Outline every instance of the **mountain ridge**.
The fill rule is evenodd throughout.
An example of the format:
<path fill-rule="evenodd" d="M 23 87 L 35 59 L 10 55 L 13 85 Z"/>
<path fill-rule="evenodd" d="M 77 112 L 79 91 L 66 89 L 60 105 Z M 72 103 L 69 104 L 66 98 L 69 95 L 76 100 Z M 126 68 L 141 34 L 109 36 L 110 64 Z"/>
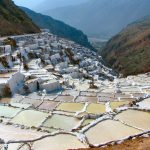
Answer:
<path fill-rule="evenodd" d="M 111 37 L 118 33 L 119 32 L 130 23 L 147 15 L 150 15 L 150 11 L 149 7 L 150 5 L 150 1 L 148 0 L 93 0 L 89 0 L 88 2 L 81 4 L 77 6 L 70 6 L 56 9 L 47 11 L 46 9 L 44 13 L 51 16 L 55 18 L 63 21 L 70 25 L 80 29 L 89 36 L 107 37 Z"/>
<path fill-rule="evenodd" d="M 40 27 L 42 28 L 46 28 L 50 30 L 51 33 L 59 36 L 73 41 L 83 46 L 93 49 L 93 48 L 90 44 L 87 37 L 82 31 L 78 30 L 77 29 L 66 24 L 61 21 L 53 19 L 52 17 L 44 15 L 40 13 L 37 13 L 29 9 L 24 7 L 20 7 L 33 21 L 36 24 Z"/>
<path fill-rule="evenodd" d="M 109 65 L 121 73 L 125 76 L 132 75 L 137 75 L 137 74 L 150 72 L 150 58 L 149 60 L 150 52 L 150 16 L 147 16 L 130 24 L 119 33 L 111 39 L 108 42 L 104 48 L 102 52 L 102 55 Z"/>

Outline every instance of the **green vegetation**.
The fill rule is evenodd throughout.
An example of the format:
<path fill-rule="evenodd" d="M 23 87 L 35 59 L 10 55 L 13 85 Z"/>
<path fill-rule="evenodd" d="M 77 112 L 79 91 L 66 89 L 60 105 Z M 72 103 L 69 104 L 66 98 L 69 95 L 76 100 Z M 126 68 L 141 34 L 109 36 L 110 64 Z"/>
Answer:
<path fill-rule="evenodd" d="M 80 44 L 81 45 L 82 45 L 89 48 L 94 49 L 90 44 L 87 37 L 83 32 L 72 27 L 60 21 L 54 19 L 48 16 L 37 13 L 29 9 L 22 7 L 21 8 L 22 10 L 26 12 L 26 13 L 34 22 L 36 24 L 41 28 L 45 28 L 50 30 L 51 33 L 59 36 L 60 37 L 68 39 Z"/>
<path fill-rule="evenodd" d="M 15 5 L 12 0 L 0 0 L 0 36 L 14 35 L 18 34 L 31 33 L 35 33 L 40 31 L 40 30 L 25 13 L 16 6 Z"/>
<path fill-rule="evenodd" d="M 150 71 L 150 58 L 149 60 L 150 52 L 150 17 L 146 17 L 133 23 L 129 25 L 122 31 L 108 42 L 102 52 L 102 55 L 109 65 L 125 76 L 130 75 L 135 75 L 141 73 L 145 73 Z"/>

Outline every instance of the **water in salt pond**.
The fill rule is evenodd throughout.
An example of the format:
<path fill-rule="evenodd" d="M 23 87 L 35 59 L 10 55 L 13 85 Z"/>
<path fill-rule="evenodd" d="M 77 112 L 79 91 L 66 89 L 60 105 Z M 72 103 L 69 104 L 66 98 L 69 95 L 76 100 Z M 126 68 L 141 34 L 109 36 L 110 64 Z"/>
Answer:
<path fill-rule="evenodd" d="M 57 110 L 64 111 L 75 112 L 80 111 L 84 108 L 84 104 L 80 103 L 61 103 L 57 108 Z"/>
<path fill-rule="evenodd" d="M 140 133 L 141 133 L 141 131 L 131 127 L 125 125 L 117 121 L 110 120 L 106 120 L 104 121 L 103 121 L 99 123 L 85 132 L 85 136 L 86 135 L 88 139 L 91 144 L 100 144 L 112 141 L 118 140 L 124 138 L 128 136 L 133 135 Z"/>
<path fill-rule="evenodd" d="M 119 107 L 126 105 L 127 105 L 132 101 L 118 101 L 114 102 L 110 102 L 110 106 L 113 110 Z"/>
<path fill-rule="evenodd" d="M 149 130 L 150 130 L 150 113 L 148 112 L 141 111 L 135 110 L 128 110 L 124 111 L 120 113 L 117 115 L 116 115 L 115 119 L 117 119 L 121 120 L 130 125 L 136 127 L 140 128 L 146 131 Z"/>
<path fill-rule="evenodd" d="M 43 126 L 47 127 L 51 127 L 58 128 L 68 131 L 69 131 L 75 127 L 76 126 L 77 126 L 80 120 L 77 119 L 73 117 L 62 115 L 54 114 L 53 116 L 46 121 L 43 125 Z"/>
<path fill-rule="evenodd" d="M 61 134 L 51 137 L 49 137 L 39 141 L 35 142 L 34 143 L 32 149 L 39 150 L 63 150 L 72 149 L 85 148 L 85 145 L 83 144 L 74 136 L 66 134 Z"/>
<path fill-rule="evenodd" d="M 86 113 L 97 114 L 101 114 L 106 112 L 106 108 L 104 103 L 98 103 L 100 104 L 94 103 L 90 103 L 92 104 L 89 104 L 86 111 L 88 112 Z"/>
<path fill-rule="evenodd" d="M 56 101 L 65 102 L 63 101 L 68 102 L 73 102 L 74 96 L 59 96 L 54 100 Z"/>
<path fill-rule="evenodd" d="M 20 110 L 21 112 L 21 109 L 19 108 L 15 108 L 7 106 L 4 106 L 0 105 L 0 116 L 6 117 L 7 118 L 11 118 L 15 116 Z"/>
<path fill-rule="evenodd" d="M 20 113 L 10 121 L 15 124 L 17 124 L 24 125 L 30 127 L 34 126 L 37 127 L 45 120 L 48 115 L 47 113 L 40 112 L 38 111 L 30 110 L 27 110 L 23 111 Z"/>

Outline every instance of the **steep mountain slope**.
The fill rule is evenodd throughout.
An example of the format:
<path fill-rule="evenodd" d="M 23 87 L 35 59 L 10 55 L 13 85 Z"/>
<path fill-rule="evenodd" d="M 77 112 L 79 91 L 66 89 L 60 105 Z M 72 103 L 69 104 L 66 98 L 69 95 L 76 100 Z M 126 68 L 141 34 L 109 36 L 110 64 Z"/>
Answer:
<path fill-rule="evenodd" d="M 12 0 L 0 0 L 0 36 L 3 36 L 16 34 L 31 33 L 35 33 L 40 31 L 40 30 L 25 13 L 16 6 L 15 5 Z"/>
<path fill-rule="evenodd" d="M 91 48 L 92 48 L 92 47 L 88 41 L 88 39 L 86 35 L 81 31 L 74 28 L 60 21 L 54 19 L 48 16 L 43 15 L 35 12 L 29 9 L 22 7 L 20 8 L 24 11 L 25 11 L 28 16 L 31 17 L 35 24 L 36 24 L 40 27 L 42 28 L 46 28 L 50 30 L 50 32 L 61 37 L 69 39 L 78 43 L 86 47 Z"/>
<path fill-rule="evenodd" d="M 147 15 L 150 15 L 150 10 L 149 8 L 150 4 L 150 0 L 88 0 L 88 2 L 75 6 L 71 6 L 60 8 L 59 8 L 52 10 L 46 10 L 46 8 L 44 13 L 58 19 L 63 21 L 71 25 L 80 29 L 84 32 L 90 36 L 92 36 L 109 37 L 114 35 L 121 31 L 126 25 L 130 23 Z"/>
<path fill-rule="evenodd" d="M 141 73 L 149 72 L 150 70 L 150 17 L 146 17 L 133 23 L 129 25 L 122 31 L 117 35 L 112 38 L 106 45 L 102 52 L 102 54 L 104 58 L 113 68 L 117 70 L 125 76 L 130 75 Z"/>

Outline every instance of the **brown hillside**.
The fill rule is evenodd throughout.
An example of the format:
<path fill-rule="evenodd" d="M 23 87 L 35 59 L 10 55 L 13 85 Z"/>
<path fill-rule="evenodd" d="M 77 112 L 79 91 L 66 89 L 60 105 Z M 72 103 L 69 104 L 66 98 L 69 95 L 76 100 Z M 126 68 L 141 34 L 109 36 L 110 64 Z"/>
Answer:
<path fill-rule="evenodd" d="M 150 71 L 150 17 L 147 17 L 134 23 L 129 25 L 122 31 L 117 35 L 110 40 L 106 45 L 102 52 L 102 54 L 104 58 L 108 63 L 109 65 L 125 76 L 129 75 L 133 75 L 141 73 L 145 73 Z"/>
<path fill-rule="evenodd" d="M 0 0 L 0 36 L 13 35 L 17 34 L 30 33 L 35 33 L 40 31 L 40 30 L 25 13 L 16 6 L 12 0 Z"/>

